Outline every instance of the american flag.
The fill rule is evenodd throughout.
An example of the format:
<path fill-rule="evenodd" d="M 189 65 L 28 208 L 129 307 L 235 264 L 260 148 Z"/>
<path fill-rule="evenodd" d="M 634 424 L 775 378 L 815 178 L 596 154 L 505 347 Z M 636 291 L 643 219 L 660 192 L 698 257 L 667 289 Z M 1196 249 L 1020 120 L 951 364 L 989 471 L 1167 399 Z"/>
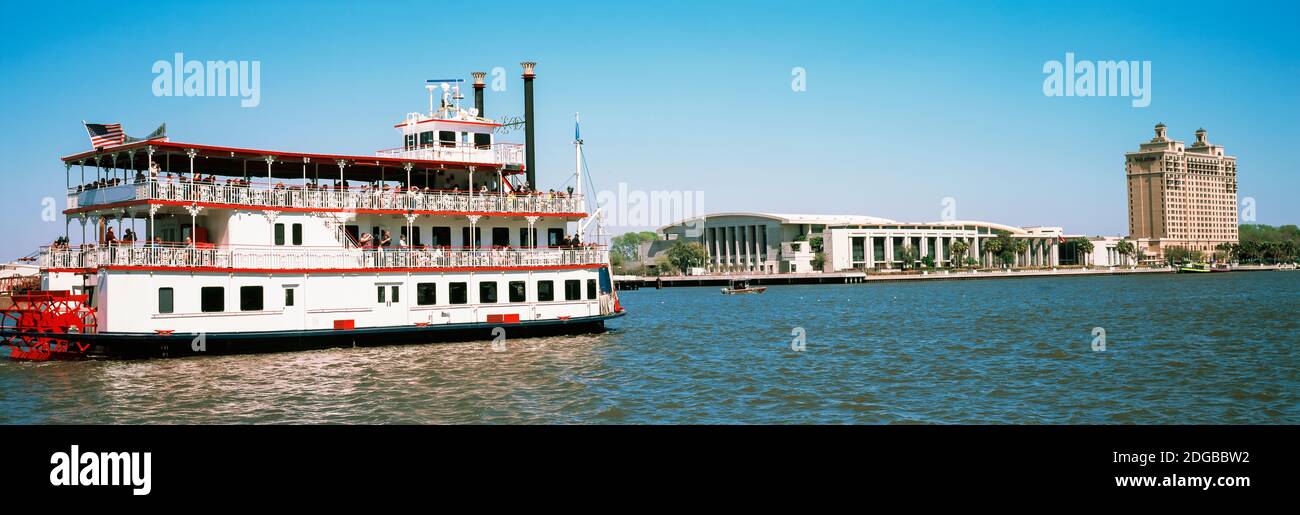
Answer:
<path fill-rule="evenodd" d="M 125 137 L 121 124 L 92 124 L 83 122 L 88 132 L 92 146 L 97 148 L 123 144 Z"/>

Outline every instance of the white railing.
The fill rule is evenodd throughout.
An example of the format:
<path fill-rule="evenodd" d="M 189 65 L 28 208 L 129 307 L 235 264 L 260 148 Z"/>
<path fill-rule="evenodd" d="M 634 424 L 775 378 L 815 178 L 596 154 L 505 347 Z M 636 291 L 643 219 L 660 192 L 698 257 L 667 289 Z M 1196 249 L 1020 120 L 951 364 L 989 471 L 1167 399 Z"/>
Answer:
<path fill-rule="evenodd" d="M 446 212 L 525 213 L 584 213 L 586 208 L 582 196 L 558 193 L 506 194 L 465 192 L 441 190 L 404 190 L 393 188 L 352 187 L 347 189 L 298 185 L 243 184 L 166 179 L 147 179 L 139 182 L 69 192 L 70 209 L 130 200 L 156 200 L 243 205 L 267 207 L 350 210 L 363 209 Z"/>
<path fill-rule="evenodd" d="M 44 269 L 92 269 L 104 266 L 134 266 L 174 268 L 206 267 L 228 269 L 268 270 L 354 269 L 358 270 L 396 268 L 491 268 L 596 265 L 607 263 L 607 250 L 601 247 L 549 248 L 352 248 L 239 247 L 221 246 L 113 245 L 104 246 L 41 248 L 39 266 Z"/>
<path fill-rule="evenodd" d="M 455 143 L 441 143 L 413 148 L 396 148 L 377 151 L 376 156 L 382 157 L 408 159 L 436 161 L 449 161 L 467 163 L 522 165 L 525 159 L 524 145 L 513 143 L 499 143 L 488 145 L 479 145 Z"/>

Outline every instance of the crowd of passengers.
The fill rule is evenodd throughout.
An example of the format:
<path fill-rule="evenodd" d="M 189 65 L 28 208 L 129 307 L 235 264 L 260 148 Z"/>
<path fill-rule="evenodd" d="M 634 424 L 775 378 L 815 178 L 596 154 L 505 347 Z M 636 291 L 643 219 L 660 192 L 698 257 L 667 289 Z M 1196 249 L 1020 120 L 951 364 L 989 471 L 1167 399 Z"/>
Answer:
<path fill-rule="evenodd" d="M 215 175 L 191 174 L 173 174 L 169 172 L 161 172 L 156 163 L 151 163 L 147 171 L 137 171 L 132 179 L 128 181 L 120 177 L 102 178 L 76 187 L 76 192 L 80 192 L 117 186 L 123 184 L 139 184 L 150 180 L 155 181 L 180 184 L 200 184 L 248 187 L 253 183 L 247 178 L 234 178 L 218 179 Z M 272 188 L 276 190 L 339 190 L 358 189 L 364 192 L 375 191 L 412 194 L 425 193 L 450 193 L 454 194 L 469 192 L 468 187 L 464 190 L 449 177 L 445 177 L 444 187 L 440 189 L 429 186 L 422 188 L 416 184 L 409 187 L 393 186 L 381 181 L 368 182 L 359 187 L 348 187 L 345 180 L 342 184 L 319 184 L 319 179 L 310 179 L 303 185 L 286 185 L 282 182 L 277 182 Z M 511 191 L 503 191 L 499 184 L 493 184 L 491 188 L 486 184 L 480 185 L 477 192 L 483 195 L 538 195 L 548 198 L 565 198 L 573 194 L 573 186 L 561 191 L 553 189 L 543 192 L 533 192 L 526 183 Z"/>

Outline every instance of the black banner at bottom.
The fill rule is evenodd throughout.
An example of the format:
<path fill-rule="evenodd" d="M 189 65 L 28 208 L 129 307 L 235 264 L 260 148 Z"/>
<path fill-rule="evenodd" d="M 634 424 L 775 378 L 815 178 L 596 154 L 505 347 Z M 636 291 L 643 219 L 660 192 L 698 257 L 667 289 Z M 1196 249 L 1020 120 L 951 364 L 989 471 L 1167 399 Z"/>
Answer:
<path fill-rule="evenodd" d="M 556 500 L 597 488 L 651 494 L 661 501 L 680 495 L 718 495 L 721 483 L 762 492 L 769 489 L 811 489 L 821 497 L 860 496 L 942 499 L 945 493 L 1064 495 L 1083 502 L 1117 498 L 1192 501 L 1285 496 L 1296 482 L 1294 426 L 980 426 L 788 427 L 581 427 L 123 426 L 8 427 L 0 428 L 0 438 L 10 445 L 0 461 L 6 495 L 151 504 L 166 500 L 203 498 L 225 503 L 272 497 L 310 502 L 352 497 L 361 502 L 381 491 L 384 498 L 418 500 L 504 489 L 518 495 L 530 491 Z"/>

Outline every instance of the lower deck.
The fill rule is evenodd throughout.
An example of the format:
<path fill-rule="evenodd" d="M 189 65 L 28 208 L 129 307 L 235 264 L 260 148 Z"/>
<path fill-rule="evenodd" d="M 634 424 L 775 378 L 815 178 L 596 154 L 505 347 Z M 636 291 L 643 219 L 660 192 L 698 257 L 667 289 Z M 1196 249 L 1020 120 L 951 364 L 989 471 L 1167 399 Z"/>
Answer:
<path fill-rule="evenodd" d="M 77 294 L 87 294 L 96 319 L 95 333 L 151 334 L 237 332 L 304 331 L 490 323 L 510 323 L 573 319 L 613 314 L 616 310 L 608 269 L 602 266 L 563 269 L 456 271 L 423 271 L 315 273 L 215 272 L 101 269 L 91 273 L 46 272 L 42 286 L 46 290 L 67 290 Z"/>

